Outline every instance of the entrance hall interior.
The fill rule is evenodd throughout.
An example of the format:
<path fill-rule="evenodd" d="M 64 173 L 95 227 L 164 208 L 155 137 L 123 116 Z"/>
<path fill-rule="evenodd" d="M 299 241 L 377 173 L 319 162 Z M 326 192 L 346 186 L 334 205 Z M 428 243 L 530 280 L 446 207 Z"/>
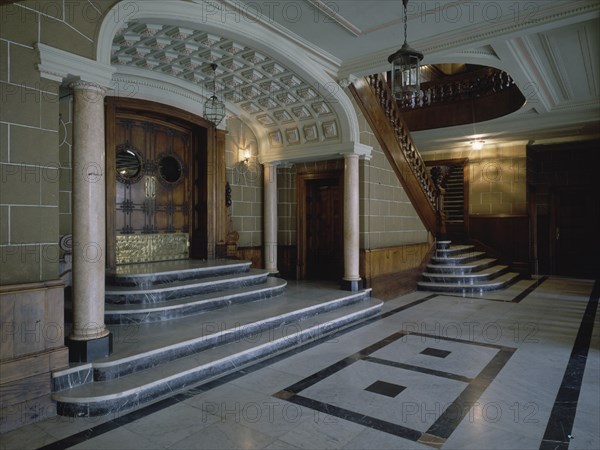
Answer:
<path fill-rule="evenodd" d="M 598 331 L 600 202 L 594 176 L 600 163 L 599 58 L 600 4 L 598 0 L 505 2 L 334 1 L 55 1 L 0 1 L 0 448 L 211 448 L 600 449 L 600 343 Z"/>

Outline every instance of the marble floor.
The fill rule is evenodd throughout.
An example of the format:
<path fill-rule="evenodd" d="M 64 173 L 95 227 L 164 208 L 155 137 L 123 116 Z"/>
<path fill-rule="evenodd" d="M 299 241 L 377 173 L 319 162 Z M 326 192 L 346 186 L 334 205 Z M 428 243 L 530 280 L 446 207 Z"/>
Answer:
<path fill-rule="evenodd" d="M 128 413 L 95 418 L 52 417 L 0 436 L 0 449 L 172 449 L 505 449 L 600 449 L 600 330 L 597 312 L 600 282 L 557 278 L 543 278 L 536 280 L 522 280 L 501 291 L 464 296 L 417 291 L 386 302 L 381 316 L 348 330 L 212 382 Z"/>

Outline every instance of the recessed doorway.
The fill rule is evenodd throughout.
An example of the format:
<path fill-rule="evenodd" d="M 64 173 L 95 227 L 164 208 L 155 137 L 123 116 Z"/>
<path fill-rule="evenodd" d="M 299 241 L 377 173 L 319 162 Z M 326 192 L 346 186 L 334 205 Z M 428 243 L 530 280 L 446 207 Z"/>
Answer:
<path fill-rule="evenodd" d="M 339 281 L 343 274 L 343 196 L 342 177 L 340 173 L 303 174 L 298 176 L 298 196 L 299 240 L 298 279 Z"/>

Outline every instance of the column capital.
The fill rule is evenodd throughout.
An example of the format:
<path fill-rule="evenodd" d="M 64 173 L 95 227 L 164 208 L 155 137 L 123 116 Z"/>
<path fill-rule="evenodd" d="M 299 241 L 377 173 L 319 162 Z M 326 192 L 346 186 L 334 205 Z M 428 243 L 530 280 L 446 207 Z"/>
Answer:
<path fill-rule="evenodd" d="M 106 96 L 107 89 L 99 84 L 98 83 L 90 82 L 82 80 L 78 80 L 70 83 L 68 86 L 75 90 L 93 91 L 103 96 Z"/>

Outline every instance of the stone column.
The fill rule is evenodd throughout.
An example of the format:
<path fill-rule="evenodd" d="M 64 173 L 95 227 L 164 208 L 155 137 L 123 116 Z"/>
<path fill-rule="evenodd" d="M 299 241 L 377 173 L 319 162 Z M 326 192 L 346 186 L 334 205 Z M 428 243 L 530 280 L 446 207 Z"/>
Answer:
<path fill-rule="evenodd" d="M 278 217 L 277 210 L 277 164 L 272 162 L 264 164 L 264 253 L 265 269 L 269 271 L 271 275 L 278 275 L 277 262 L 277 221 Z"/>
<path fill-rule="evenodd" d="M 346 154 L 344 158 L 344 236 L 344 275 L 341 284 L 343 290 L 356 291 L 362 288 L 362 281 L 359 275 L 359 156 L 356 154 Z"/>
<path fill-rule="evenodd" d="M 112 336 L 106 328 L 104 321 L 105 287 L 105 255 L 106 251 L 105 238 L 106 210 L 105 185 L 105 129 L 104 102 L 105 90 L 95 83 L 79 82 L 72 84 L 74 92 L 74 110 L 73 117 L 74 127 L 72 163 L 72 224 L 73 246 L 72 285 L 73 315 L 73 327 L 67 341 L 70 352 L 70 361 L 87 362 L 107 356 L 112 352 Z"/>

